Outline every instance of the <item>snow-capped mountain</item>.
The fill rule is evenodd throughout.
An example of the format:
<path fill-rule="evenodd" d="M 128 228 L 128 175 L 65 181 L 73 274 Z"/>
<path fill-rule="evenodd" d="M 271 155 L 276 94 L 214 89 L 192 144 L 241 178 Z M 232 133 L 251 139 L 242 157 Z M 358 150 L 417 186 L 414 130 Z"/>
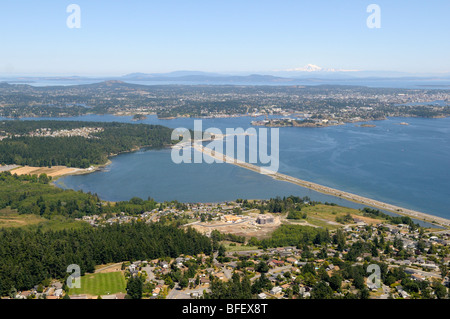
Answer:
<path fill-rule="evenodd" d="M 302 67 L 284 70 L 284 71 L 289 72 L 355 72 L 359 70 L 356 70 L 337 69 L 331 68 L 323 68 L 319 66 L 312 64 L 308 64 Z"/>

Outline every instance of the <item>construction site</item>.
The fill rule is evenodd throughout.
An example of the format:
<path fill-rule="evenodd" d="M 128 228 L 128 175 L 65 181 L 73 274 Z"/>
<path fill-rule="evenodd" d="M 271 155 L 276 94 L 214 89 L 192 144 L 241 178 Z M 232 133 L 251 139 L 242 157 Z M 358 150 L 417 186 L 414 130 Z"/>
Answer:
<path fill-rule="evenodd" d="M 223 233 L 228 233 L 239 236 L 243 236 L 247 238 L 255 237 L 259 239 L 266 238 L 277 228 L 281 225 L 281 220 L 280 216 L 274 216 L 270 214 L 260 214 L 256 211 L 244 215 L 226 215 L 222 216 L 221 220 L 208 222 L 197 222 L 189 225 L 204 234 L 209 235 L 213 230 L 217 230 Z"/>

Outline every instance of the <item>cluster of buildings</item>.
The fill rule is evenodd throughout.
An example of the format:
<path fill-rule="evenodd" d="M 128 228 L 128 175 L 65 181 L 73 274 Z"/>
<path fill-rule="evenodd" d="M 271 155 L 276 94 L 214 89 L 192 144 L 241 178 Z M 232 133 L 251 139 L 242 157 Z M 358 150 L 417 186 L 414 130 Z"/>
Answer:
<path fill-rule="evenodd" d="M 416 282 L 426 281 L 431 282 L 436 281 L 449 285 L 449 278 L 441 275 L 440 266 L 450 266 L 450 255 L 419 253 L 417 243 L 420 237 L 428 251 L 435 244 L 439 251 L 450 247 L 450 231 L 443 230 L 419 236 L 418 231 L 411 231 L 407 225 L 392 225 L 388 224 L 368 225 L 361 221 L 355 225 L 344 227 L 343 232 L 346 238 L 346 248 L 342 251 L 337 250 L 336 245 L 332 244 L 326 247 L 327 258 L 321 255 L 323 247 L 311 245 L 310 250 L 313 257 L 304 258 L 304 250 L 291 246 L 263 249 L 227 251 L 224 258 L 212 257 L 201 254 L 194 256 L 181 255 L 176 258 L 169 258 L 129 262 L 123 270 L 130 275 L 144 274 L 147 281 L 153 284 L 153 289 L 150 294 L 150 299 L 161 298 L 197 298 L 210 291 L 211 280 L 229 281 L 234 274 L 247 275 L 253 283 L 261 277 L 259 263 L 268 265 L 263 275 L 271 282 L 270 288 L 258 293 L 257 298 L 264 299 L 309 298 L 313 292 L 314 286 L 305 281 L 302 276 L 302 268 L 311 263 L 317 272 L 322 267 L 330 277 L 342 270 L 333 263 L 337 260 L 345 261 L 351 245 L 363 239 L 373 241 L 376 236 L 383 235 L 387 243 L 397 239 L 402 239 L 403 247 L 411 256 L 403 259 L 397 256 L 398 248 L 392 247 L 393 254 L 387 255 L 379 248 L 376 258 L 370 253 L 364 253 L 356 259 L 353 266 L 374 262 L 384 262 L 389 268 L 402 267 L 407 275 Z M 382 291 L 371 298 L 412 298 L 399 281 L 389 286 L 376 287 L 367 281 L 367 287 L 374 293 Z M 177 287 L 169 287 L 164 279 L 173 271 L 185 272 L 189 270 L 189 261 L 193 261 L 199 266 L 194 276 L 189 279 L 188 287 L 181 289 Z M 44 293 L 47 299 L 57 299 L 63 297 L 62 284 L 55 283 L 38 294 L 37 287 L 30 291 L 17 292 L 16 298 L 42 298 Z M 351 279 L 344 279 L 341 291 L 333 293 L 337 296 L 342 296 L 347 292 L 357 293 Z M 104 299 L 123 299 L 125 294 L 100 296 Z M 71 296 L 71 299 L 85 299 L 87 296 Z M 267 220 L 265 216 L 261 214 L 261 220 Z"/>
<path fill-rule="evenodd" d="M 63 285 L 58 281 L 53 281 L 49 287 L 45 287 L 37 285 L 30 290 L 17 292 L 14 297 L 16 299 L 60 299 L 64 296 Z"/>
<path fill-rule="evenodd" d="M 345 248 L 339 251 L 337 244 L 331 243 L 326 246 L 320 246 L 312 244 L 308 247 L 309 257 L 305 257 L 305 247 L 283 247 L 260 249 L 247 248 L 238 243 L 239 249 L 230 248 L 221 259 L 217 254 L 211 258 L 202 254 L 195 256 L 180 255 L 176 258 L 168 258 L 145 261 L 134 261 L 127 263 L 124 271 L 131 275 L 144 274 L 153 287 L 149 298 L 197 298 L 210 291 L 211 280 L 229 281 L 235 273 L 249 276 L 252 283 L 262 276 L 260 263 L 266 264 L 268 268 L 263 273 L 270 282 L 272 287 L 259 293 L 257 297 L 262 299 L 273 298 L 281 299 L 290 298 L 309 298 L 313 292 L 314 285 L 304 280 L 301 270 L 308 264 L 312 264 L 315 270 L 324 269 L 330 277 L 342 271 L 338 265 L 342 262 L 348 262 L 347 255 L 351 252 L 353 244 L 379 242 L 380 238 L 390 247 L 389 252 L 383 248 L 376 248 L 376 252 L 372 251 L 360 253 L 351 266 L 375 263 L 384 263 L 391 269 L 401 267 L 410 279 L 416 282 L 439 282 L 448 286 L 450 278 L 442 272 L 443 267 L 450 268 L 450 230 L 434 230 L 430 232 L 412 228 L 404 224 L 390 224 L 386 222 L 370 224 L 361 219 L 354 218 L 354 223 L 340 227 L 345 237 Z M 270 225 L 274 223 L 274 216 L 270 214 L 258 214 L 253 219 L 243 212 L 241 202 L 229 202 L 217 204 L 186 204 L 180 205 L 167 203 L 162 207 L 133 216 L 122 213 L 110 217 L 94 215 L 81 218 L 94 226 L 117 223 L 125 223 L 133 221 L 155 222 L 164 217 L 183 218 L 192 224 L 201 223 L 207 225 L 228 225 L 239 224 L 250 219 L 256 225 Z M 409 298 L 413 297 L 399 280 L 391 286 L 374 287 L 372 283 L 366 283 L 374 298 Z M 187 272 L 193 260 L 199 267 L 189 279 L 188 287 L 179 290 L 168 286 L 165 280 L 173 271 Z M 17 298 L 38 297 L 45 293 L 47 298 L 62 298 L 62 288 L 54 285 L 38 293 L 34 291 L 17 293 Z M 333 293 L 337 296 L 342 296 L 348 292 L 354 293 L 358 291 L 351 280 L 345 279 L 342 283 L 342 289 Z M 119 299 L 125 296 L 119 294 L 101 297 L 104 299 Z M 213 223 L 205 223 L 204 220 L 217 221 Z M 75 298 L 83 298 L 86 296 L 75 296 Z M 322 256 L 325 248 L 326 256 Z"/>
<path fill-rule="evenodd" d="M 76 128 L 70 130 L 66 129 L 54 131 L 49 128 L 40 128 L 33 131 L 28 134 L 29 136 L 36 137 L 71 137 L 78 136 L 86 138 L 93 138 L 92 134 L 101 132 L 105 129 L 101 127 L 83 127 L 81 128 Z"/>
<path fill-rule="evenodd" d="M 67 129 L 53 131 L 51 128 L 39 128 L 26 134 L 26 136 L 35 137 L 73 137 L 78 136 L 83 137 L 88 139 L 93 138 L 99 138 L 91 135 L 97 133 L 104 131 L 104 128 L 100 127 L 80 127 L 82 128 L 77 128 L 69 130 Z M 17 134 L 11 134 L 5 131 L 0 131 L 0 141 L 8 138 L 15 137 L 20 137 L 23 135 Z"/>
<path fill-rule="evenodd" d="M 242 251 L 230 251 L 226 253 L 226 261 L 214 259 L 212 264 L 207 262 L 208 257 L 203 255 L 195 256 L 181 256 L 170 261 L 164 260 L 151 260 L 146 267 L 138 268 L 143 262 L 129 265 L 130 272 L 137 272 L 137 269 L 144 270 L 151 280 L 155 282 L 154 298 L 159 297 L 163 291 L 168 291 L 163 278 L 175 269 L 188 270 L 184 265 L 185 260 L 201 258 L 201 266 L 195 278 L 189 279 L 189 287 L 185 289 L 185 298 L 196 298 L 201 296 L 205 291 L 210 292 L 211 280 L 214 278 L 225 282 L 231 279 L 234 273 L 249 275 L 252 283 L 262 275 L 258 270 L 258 264 L 264 262 L 269 268 L 265 275 L 271 284 L 271 288 L 258 294 L 259 299 L 281 299 L 292 298 L 292 290 L 296 290 L 299 296 L 309 298 L 314 287 L 297 278 L 306 264 L 312 263 L 315 269 L 324 268 L 330 277 L 341 270 L 339 266 L 333 265 L 333 258 L 344 260 L 349 248 L 339 251 L 332 245 L 326 249 L 328 257 L 324 258 L 318 257 L 320 248 L 312 246 L 311 251 L 314 256 L 313 261 L 311 259 L 305 260 L 302 255 L 303 251 L 295 247 L 283 247 Z M 354 226 L 343 229 L 349 246 L 361 239 L 362 236 L 367 235 L 367 227 L 372 227 L 374 232 L 381 230 L 387 241 L 402 238 L 404 247 L 414 255 L 406 259 L 396 258 L 385 256 L 380 249 L 378 258 L 369 253 L 363 253 L 353 265 L 361 265 L 368 260 L 386 263 L 390 269 L 396 267 L 404 266 L 404 271 L 413 281 L 438 281 L 448 285 L 449 281 L 448 277 L 442 278 L 439 265 L 444 264 L 449 266 L 450 259 L 448 256 L 443 258 L 417 253 L 417 242 L 416 233 L 407 231 L 407 225 L 393 225 L 385 224 L 369 226 L 361 222 Z M 382 299 L 393 298 L 410 298 L 411 296 L 399 283 L 389 286 L 382 285 L 383 293 L 373 297 Z M 450 246 L 449 238 L 450 233 L 443 232 L 436 236 L 432 235 L 423 237 L 427 249 L 432 245 L 438 245 L 443 248 Z M 334 294 L 343 296 L 345 291 L 357 293 L 351 280 L 342 280 L 342 291 Z M 367 282 L 368 289 L 375 293 L 379 289 L 372 283 Z M 173 297 L 170 292 L 165 294 L 164 299 Z M 394 254 L 399 249 L 393 248 Z M 172 267 L 173 263 L 177 267 Z"/>
<path fill-rule="evenodd" d="M 108 217 L 107 214 L 83 216 L 83 217 L 76 220 L 82 220 L 96 227 L 101 225 L 119 223 L 119 224 L 128 223 L 132 221 L 157 222 L 163 217 L 180 218 L 184 218 L 188 220 L 192 223 L 205 221 L 222 221 L 226 223 L 236 223 L 247 219 L 247 217 L 241 214 L 237 214 L 232 210 L 240 209 L 241 205 L 240 203 L 232 202 L 227 203 L 212 204 L 208 203 L 191 203 L 183 204 L 183 208 L 177 208 L 177 204 L 169 204 L 163 208 L 158 208 L 138 214 L 132 215 L 122 212 Z"/>

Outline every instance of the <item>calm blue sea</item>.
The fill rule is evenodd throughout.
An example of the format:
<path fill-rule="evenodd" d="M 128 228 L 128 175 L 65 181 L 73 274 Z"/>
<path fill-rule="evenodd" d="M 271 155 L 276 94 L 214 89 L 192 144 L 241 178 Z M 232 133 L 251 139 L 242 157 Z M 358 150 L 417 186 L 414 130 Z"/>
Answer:
<path fill-rule="evenodd" d="M 450 218 L 450 119 L 391 118 L 384 121 L 367 122 L 377 127 L 362 127 L 352 124 L 323 128 L 280 128 L 280 165 L 279 172 L 303 179 L 389 203 L 435 215 Z M 238 198 L 266 198 L 285 195 L 309 196 L 313 199 L 344 204 L 342 200 L 287 183 L 274 180 L 269 177 L 228 164 L 173 164 L 169 149 L 157 150 L 146 150 L 117 156 L 112 159 L 112 164 L 103 170 L 89 175 L 69 176 L 59 179 L 58 184 L 67 187 L 96 193 L 105 200 L 124 200 L 137 196 L 144 198 L 151 197 L 159 201 L 176 200 L 187 202 L 213 202 L 231 200 Z M 202 128 L 215 127 L 221 129 L 241 127 L 246 129 L 255 118 L 249 117 L 204 119 Z M 159 124 L 174 128 L 178 127 L 193 128 L 193 119 L 158 120 L 154 115 L 140 123 Z M 118 117 L 110 115 L 90 115 L 65 119 L 70 120 L 132 122 L 130 117 Z M 361 207 L 356 204 L 345 202 L 346 206 Z M 405 121 L 410 125 L 398 125 Z"/>

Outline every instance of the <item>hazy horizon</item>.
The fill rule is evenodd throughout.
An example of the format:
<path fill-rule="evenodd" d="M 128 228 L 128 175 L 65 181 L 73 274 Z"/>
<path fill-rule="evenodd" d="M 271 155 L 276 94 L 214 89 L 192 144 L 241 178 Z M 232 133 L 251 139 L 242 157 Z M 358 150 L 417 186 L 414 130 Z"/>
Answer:
<path fill-rule="evenodd" d="M 353 0 L 342 2 L 325 0 L 316 2 L 294 1 L 229 1 L 225 2 L 197 1 L 187 3 L 177 0 L 162 2 L 142 2 L 130 0 L 125 3 L 77 0 L 75 9 L 67 2 L 37 1 L 5 2 L 0 13 L 0 31 L 4 49 L 0 53 L 0 76 L 119 76 L 131 73 L 165 73 L 182 70 L 232 74 L 273 74 L 277 72 L 295 73 L 309 64 L 350 74 L 357 70 L 367 72 L 397 72 L 415 74 L 450 74 L 450 40 L 448 42 L 450 2 L 444 0 L 434 1 L 432 6 L 418 0 L 394 2 L 383 0 L 375 2 L 379 9 L 379 27 L 373 27 L 370 22 L 373 13 L 369 10 L 371 3 Z"/>

